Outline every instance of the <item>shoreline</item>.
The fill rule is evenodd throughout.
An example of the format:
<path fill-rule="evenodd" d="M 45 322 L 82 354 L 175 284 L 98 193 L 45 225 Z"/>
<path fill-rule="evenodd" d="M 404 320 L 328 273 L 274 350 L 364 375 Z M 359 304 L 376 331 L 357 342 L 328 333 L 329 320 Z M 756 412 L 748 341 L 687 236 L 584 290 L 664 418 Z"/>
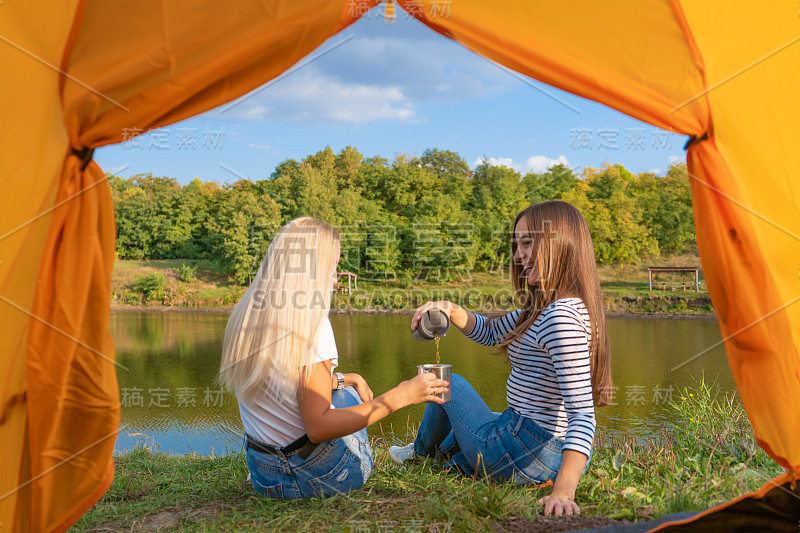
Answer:
<path fill-rule="evenodd" d="M 113 312 L 143 312 L 166 313 L 180 312 L 197 313 L 208 313 L 229 314 L 234 306 L 218 307 L 161 306 L 142 306 L 112 305 L 110 309 Z M 688 320 L 717 321 L 716 314 L 643 313 L 616 313 L 606 313 L 606 319 Z M 332 308 L 330 312 L 333 315 L 413 315 L 413 309 L 374 309 Z M 512 310 L 482 309 L 470 310 L 489 317 L 499 316 Z"/>

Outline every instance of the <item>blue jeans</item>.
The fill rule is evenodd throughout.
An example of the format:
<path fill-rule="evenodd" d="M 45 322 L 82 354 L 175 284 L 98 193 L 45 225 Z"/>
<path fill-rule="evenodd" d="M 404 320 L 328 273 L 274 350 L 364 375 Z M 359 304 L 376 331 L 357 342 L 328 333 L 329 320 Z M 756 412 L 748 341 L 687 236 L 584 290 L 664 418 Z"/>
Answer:
<path fill-rule="evenodd" d="M 439 455 L 447 459 L 446 468 L 453 468 L 466 475 L 486 477 L 499 481 L 511 481 L 519 485 L 538 484 L 555 479 L 561 464 L 563 440 L 555 437 L 528 418 L 522 416 L 510 408 L 501 413 L 493 412 L 464 378 L 454 374 L 451 381 L 453 400 L 443 404 L 431 403 L 427 405 L 414 445 L 415 452 L 420 455 L 431 456 Z"/>
<path fill-rule="evenodd" d="M 251 482 L 256 491 L 263 496 L 284 500 L 322 496 L 329 496 L 357 489 L 365 484 L 371 473 L 373 465 L 372 451 L 368 439 L 366 427 L 351 435 L 320 443 L 305 460 L 301 458 L 298 451 L 288 453 L 268 454 L 257 452 L 251 448 L 247 448 L 247 464 L 251 474 Z M 341 390 L 332 390 L 332 404 L 337 408 L 351 407 L 362 402 L 354 388 L 347 387 Z"/>

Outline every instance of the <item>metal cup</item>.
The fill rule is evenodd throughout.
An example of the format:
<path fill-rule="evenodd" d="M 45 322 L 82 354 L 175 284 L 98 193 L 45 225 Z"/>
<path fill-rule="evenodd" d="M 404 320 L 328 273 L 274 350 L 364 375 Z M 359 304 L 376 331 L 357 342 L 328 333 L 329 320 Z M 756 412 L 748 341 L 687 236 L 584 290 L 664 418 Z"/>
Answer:
<path fill-rule="evenodd" d="M 425 364 L 421 365 L 417 365 L 418 374 L 429 372 L 434 374 L 439 379 L 441 379 L 451 383 L 447 391 L 436 394 L 436 396 L 447 402 L 452 400 L 452 382 L 451 378 L 452 374 L 452 365 L 448 364 Z"/>

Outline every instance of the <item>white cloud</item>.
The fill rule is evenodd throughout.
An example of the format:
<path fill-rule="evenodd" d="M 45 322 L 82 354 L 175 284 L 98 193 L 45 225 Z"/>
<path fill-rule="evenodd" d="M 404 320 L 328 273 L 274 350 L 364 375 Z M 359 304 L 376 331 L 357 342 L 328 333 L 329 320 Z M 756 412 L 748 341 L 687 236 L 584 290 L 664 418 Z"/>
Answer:
<path fill-rule="evenodd" d="M 416 112 L 412 104 L 400 88 L 392 86 L 385 87 L 353 83 L 344 83 L 333 77 L 316 72 L 309 67 L 279 80 L 224 113 L 226 117 L 258 121 L 267 119 L 300 122 L 323 122 L 328 121 L 360 124 L 377 120 L 388 120 L 407 122 L 416 120 Z"/>
<path fill-rule="evenodd" d="M 254 143 L 250 143 L 252 144 L 248 144 L 248 147 L 253 148 L 259 150 L 271 150 L 271 146 L 262 144 Z"/>
<path fill-rule="evenodd" d="M 252 105 L 242 104 L 240 109 L 236 109 L 231 115 L 248 120 L 259 121 L 263 120 L 272 109 L 272 107 L 269 108 L 263 105 L 258 105 L 255 101 L 250 104 Z"/>
<path fill-rule="evenodd" d="M 560 155 L 558 158 L 554 159 L 549 158 L 543 155 L 538 155 L 530 157 L 526 162 L 525 167 L 527 171 L 538 173 L 544 172 L 551 167 L 560 164 L 570 167 L 570 163 L 564 155 Z"/>
<path fill-rule="evenodd" d="M 669 165 L 680 162 L 685 162 L 685 158 L 677 156 L 672 155 L 668 157 L 668 161 Z"/>
<path fill-rule="evenodd" d="M 439 38 L 406 38 L 371 36 L 358 37 L 314 64 L 323 74 L 345 80 L 351 83 L 398 87 L 408 98 L 417 103 L 433 99 L 451 101 L 496 95 L 516 87 L 520 82 L 510 75 L 503 73 L 490 63 L 479 58 L 472 52 L 454 42 Z"/>
<path fill-rule="evenodd" d="M 539 173 L 544 172 L 553 166 L 560 164 L 571 167 L 570 163 L 564 155 L 560 155 L 557 159 L 552 159 L 542 155 L 536 155 L 527 159 L 524 165 L 514 163 L 512 158 L 506 158 L 502 157 L 496 158 L 492 157 L 488 158 L 478 157 L 473 164 L 473 168 L 485 162 L 492 166 L 504 166 L 522 173 L 532 172 Z"/>
<path fill-rule="evenodd" d="M 409 122 L 425 121 L 417 115 L 416 105 L 433 100 L 450 102 L 470 98 L 492 97 L 515 88 L 520 82 L 456 43 L 445 39 L 428 36 L 429 30 L 416 28 L 416 22 L 407 27 L 402 37 L 382 36 L 384 26 L 378 34 L 362 22 L 356 37 L 296 70 L 274 80 L 261 91 L 222 111 L 224 117 L 253 121 L 282 120 L 297 122 L 331 121 L 360 124 L 378 120 Z"/>
<path fill-rule="evenodd" d="M 518 172 L 522 170 L 520 165 L 514 164 L 512 158 L 502 158 L 504 157 L 496 158 L 492 157 L 488 158 L 479 157 L 474 161 L 473 167 L 477 167 L 485 162 L 492 166 L 501 166 L 509 168 L 518 171 Z"/>

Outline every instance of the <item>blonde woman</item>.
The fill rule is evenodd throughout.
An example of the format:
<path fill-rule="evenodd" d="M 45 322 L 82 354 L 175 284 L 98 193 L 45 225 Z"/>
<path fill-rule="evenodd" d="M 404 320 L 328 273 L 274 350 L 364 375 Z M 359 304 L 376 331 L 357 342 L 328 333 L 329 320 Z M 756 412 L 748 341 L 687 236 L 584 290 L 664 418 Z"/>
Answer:
<path fill-rule="evenodd" d="M 278 499 L 292 499 L 340 493 L 360 488 L 368 479 L 374 462 L 365 427 L 403 407 L 425 401 L 441 402 L 434 394 L 448 388 L 450 384 L 429 374 L 417 376 L 376 397 L 364 379 L 357 374 L 333 373 L 339 361 L 333 332 L 328 316 L 340 250 L 338 232 L 311 217 L 294 219 L 283 227 L 272 241 L 255 278 L 233 311 L 226 327 L 219 380 L 236 394 L 246 435 L 247 461 L 252 485 L 261 495 Z"/>
<path fill-rule="evenodd" d="M 520 484 L 553 483 L 552 493 L 540 499 L 545 514 L 572 514 L 581 511 L 575 500 L 575 492 L 581 475 L 588 465 L 595 429 L 594 407 L 607 404 L 611 389 L 610 354 L 605 318 L 591 237 L 585 220 L 576 208 L 565 202 L 553 201 L 531 206 L 517 215 L 512 242 L 512 271 L 514 288 L 520 300 L 520 309 L 490 320 L 448 301 L 428 302 L 416 311 L 410 326 L 415 329 L 423 313 L 434 306 L 445 311 L 455 326 L 470 339 L 486 346 L 499 345 L 506 351 L 512 370 L 506 385 L 508 409 L 501 413 L 493 413 L 464 377 L 452 375 L 453 400 L 443 405 L 431 404 L 427 407 L 415 441 L 403 447 L 390 447 L 390 456 L 399 463 L 418 455 L 440 455 L 448 460 L 447 466 L 470 475 L 483 475 L 496 480 L 512 480 Z"/>

